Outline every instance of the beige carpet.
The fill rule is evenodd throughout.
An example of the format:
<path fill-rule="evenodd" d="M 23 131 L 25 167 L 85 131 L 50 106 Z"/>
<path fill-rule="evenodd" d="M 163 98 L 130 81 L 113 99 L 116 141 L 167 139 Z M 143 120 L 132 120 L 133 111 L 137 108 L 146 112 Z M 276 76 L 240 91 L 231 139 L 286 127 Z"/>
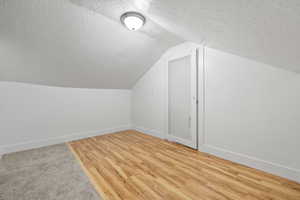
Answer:
<path fill-rule="evenodd" d="M 82 170 L 79 164 L 65 144 L 60 144 L 32 150 L 9 154 L 4 156 L 0 162 L 0 200 L 99 200 L 101 199 L 90 183 L 87 177 Z"/>

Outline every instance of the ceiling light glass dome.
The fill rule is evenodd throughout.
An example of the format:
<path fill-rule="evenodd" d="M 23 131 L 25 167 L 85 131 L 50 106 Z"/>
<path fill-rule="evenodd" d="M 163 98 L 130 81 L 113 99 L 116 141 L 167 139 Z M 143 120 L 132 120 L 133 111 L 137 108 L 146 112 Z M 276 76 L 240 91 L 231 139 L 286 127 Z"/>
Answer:
<path fill-rule="evenodd" d="M 121 17 L 121 21 L 123 25 L 127 28 L 132 31 L 135 31 L 141 28 L 145 23 L 145 18 L 142 14 L 135 12 L 125 12 Z"/>

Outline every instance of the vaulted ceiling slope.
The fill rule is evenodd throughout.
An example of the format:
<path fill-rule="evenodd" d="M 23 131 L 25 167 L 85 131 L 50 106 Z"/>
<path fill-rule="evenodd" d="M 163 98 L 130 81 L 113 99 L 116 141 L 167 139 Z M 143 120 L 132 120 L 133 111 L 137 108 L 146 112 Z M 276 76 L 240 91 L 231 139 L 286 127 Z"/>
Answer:
<path fill-rule="evenodd" d="M 161 55 L 168 48 L 184 41 L 203 42 L 208 46 L 275 66 L 295 71 L 300 72 L 299 48 L 300 44 L 300 0 L 228 0 L 224 1 L 216 0 L 66 0 L 0 0 L 0 80 L 25 82 L 57 86 L 95 88 L 131 88 L 135 82 Z M 122 27 L 119 21 L 119 17 L 124 11 L 135 10 L 144 14 L 147 18 L 146 26 L 139 32 L 131 32 Z"/>
<path fill-rule="evenodd" d="M 275 66 L 280 67 L 300 73 L 300 0 L 201 0 L 142 0 L 150 3 L 146 13 L 154 19 L 169 30 L 176 31 L 177 34 L 188 40 L 199 42 L 203 41 L 207 46 Z"/>
<path fill-rule="evenodd" d="M 121 25 L 119 19 L 115 20 L 101 13 L 93 11 L 68 0 L 0 0 L 0 81 L 13 81 L 47 85 L 56 86 L 86 88 L 131 88 L 139 77 L 158 60 L 162 53 L 170 47 L 182 42 L 179 38 L 159 27 L 159 32 L 146 31 L 152 26 L 158 26 L 149 20 L 143 32 L 131 32 Z M 110 6 L 112 12 L 119 17 L 126 8 L 118 10 L 116 6 L 123 8 L 124 3 L 115 1 L 115 6 Z"/>

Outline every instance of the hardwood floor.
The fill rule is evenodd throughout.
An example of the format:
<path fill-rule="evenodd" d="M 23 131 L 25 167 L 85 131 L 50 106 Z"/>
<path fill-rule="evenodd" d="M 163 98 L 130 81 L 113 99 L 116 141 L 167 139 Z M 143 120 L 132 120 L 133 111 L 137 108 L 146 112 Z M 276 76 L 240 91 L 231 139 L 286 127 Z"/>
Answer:
<path fill-rule="evenodd" d="M 162 200 L 183 200 L 187 199 L 200 200 L 283 200 L 300 200 L 300 184 L 269 174 L 228 161 L 203 153 L 193 150 L 187 147 L 172 143 L 134 131 L 125 131 L 119 133 L 104 135 L 72 142 L 69 143 L 69 147 L 80 161 L 83 168 L 89 177 L 97 190 L 105 200 L 133 200 L 137 199 Z"/>

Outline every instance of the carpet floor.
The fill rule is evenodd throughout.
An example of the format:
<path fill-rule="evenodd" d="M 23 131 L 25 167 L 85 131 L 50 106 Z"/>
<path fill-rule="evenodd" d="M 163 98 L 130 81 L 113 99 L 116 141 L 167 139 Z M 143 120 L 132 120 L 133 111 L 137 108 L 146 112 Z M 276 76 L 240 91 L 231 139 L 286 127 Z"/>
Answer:
<path fill-rule="evenodd" d="M 101 198 L 95 190 L 84 173 L 75 157 L 71 153 L 66 144 L 61 144 L 20 152 L 4 155 L 2 159 L 0 159 L 0 200 L 101 200 Z"/>

